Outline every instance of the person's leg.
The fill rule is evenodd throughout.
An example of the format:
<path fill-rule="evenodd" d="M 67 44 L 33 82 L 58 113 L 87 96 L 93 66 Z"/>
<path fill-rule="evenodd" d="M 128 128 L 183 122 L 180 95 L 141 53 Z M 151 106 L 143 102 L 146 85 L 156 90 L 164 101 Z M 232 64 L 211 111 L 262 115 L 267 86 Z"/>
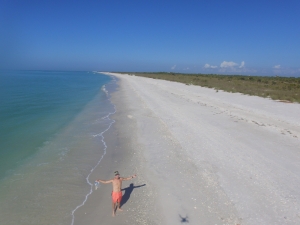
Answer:
<path fill-rule="evenodd" d="M 119 211 L 124 211 L 120 208 L 121 206 L 122 196 L 122 192 L 119 192 L 118 195 L 117 208 Z"/>
<path fill-rule="evenodd" d="M 117 203 L 117 208 L 119 211 L 123 211 L 120 207 L 121 200 L 120 202 L 120 199 Z"/>
<path fill-rule="evenodd" d="M 115 216 L 116 206 L 117 203 L 112 202 L 112 216 L 114 217 Z"/>

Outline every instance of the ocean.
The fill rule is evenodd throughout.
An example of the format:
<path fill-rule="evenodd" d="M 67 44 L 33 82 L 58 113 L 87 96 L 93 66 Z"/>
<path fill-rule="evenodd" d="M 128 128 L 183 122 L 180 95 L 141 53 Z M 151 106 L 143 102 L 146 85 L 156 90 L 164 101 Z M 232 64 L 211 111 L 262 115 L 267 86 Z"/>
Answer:
<path fill-rule="evenodd" d="M 7 72 L 0 72 L 0 225 L 15 224 L 71 224 L 74 210 L 81 204 L 91 191 L 93 182 L 88 179 L 91 172 L 100 162 L 106 151 L 105 141 L 102 134 L 110 128 L 114 121 L 110 117 L 116 110 L 110 99 L 110 93 L 114 91 L 117 82 L 113 77 L 94 72 L 37 71 L 11 71 Z"/>

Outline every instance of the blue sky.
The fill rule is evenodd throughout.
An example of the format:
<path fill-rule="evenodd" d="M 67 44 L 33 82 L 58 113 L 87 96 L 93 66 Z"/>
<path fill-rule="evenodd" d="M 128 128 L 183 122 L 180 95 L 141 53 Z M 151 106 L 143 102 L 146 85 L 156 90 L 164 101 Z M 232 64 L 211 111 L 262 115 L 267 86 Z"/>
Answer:
<path fill-rule="evenodd" d="M 167 1 L 116 0 L 108 1 L 80 1 L 0 0 L 0 66 L 5 68 L 22 69 L 69 70 L 128 71 L 158 71 L 192 73 L 203 73 L 300 76 L 300 0 L 291 0 L 285 1 L 271 0 L 249 1 L 235 0 L 185 1 L 181 0 Z"/>

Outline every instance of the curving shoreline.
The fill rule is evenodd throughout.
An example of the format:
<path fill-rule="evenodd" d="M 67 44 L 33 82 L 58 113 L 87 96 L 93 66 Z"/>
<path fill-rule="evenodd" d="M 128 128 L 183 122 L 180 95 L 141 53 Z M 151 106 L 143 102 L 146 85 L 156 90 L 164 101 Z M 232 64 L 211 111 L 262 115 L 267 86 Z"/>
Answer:
<path fill-rule="evenodd" d="M 115 106 L 114 104 L 114 112 L 109 112 L 106 116 L 101 118 L 103 121 L 103 119 L 107 119 L 110 120 L 110 124 L 109 124 L 108 128 L 103 131 L 102 131 L 98 134 L 92 136 L 95 137 L 101 137 L 101 142 L 102 142 L 104 147 L 103 150 L 103 154 L 100 158 L 96 165 L 92 168 L 86 178 L 86 182 L 90 185 L 90 190 L 88 194 L 86 194 L 84 201 L 79 205 L 75 207 L 75 209 L 71 211 L 72 219 L 71 225 L 73 225 L 75 220 L 75 213 L 80 207 L 84 206 L 89 197 L 93 192 L 94 186 L 93 181 L 90 181 L 90 177 L 93 172 L 99 165 L 105 156 L 107 151 L 107 145 L 104 139 L 104 133 L 106 133 L 111 127 L 115 121 L 109 118 L 116 113 Z M 103 90 L 108 96 L 108 92 L 105 90 L 105 86 Z"/>
<path fill-rule="evenodd" d="M 119 78 L 119 90 L 113 94 L 112 101 L 116 106 L 117 112 L 113 117 L 116 122 L 110 134 L 106 134 L 109 141 L 108 155 L 91 177 L 109 179 L 116 168 L 125 176 L 134 173 L 138 175 L 137 179 L 132 181 L 134 186 L 145 185 L 139 188 L 134 189 L 123 208 L 124 212 L 118 214 L 116 218 L 110 217 L 110 185 L 102 185 L 79 211 L 81 220 L 76 224 L 96 224 L 100 221 L 106 224 L 177 224 L 187 222 L 193 224 L 299 224 L 300 192 L 298 188 L 300 184 L 299 165 L 300 126 L 298 117 L 300 110 L 299 104 L 287 104 L 257 97 L 221 92 L 217 93 L 213 90 L 166 81 L 126 75 L 108 73 Z M 131 184 L 124 183 L 124 189 Z"/>

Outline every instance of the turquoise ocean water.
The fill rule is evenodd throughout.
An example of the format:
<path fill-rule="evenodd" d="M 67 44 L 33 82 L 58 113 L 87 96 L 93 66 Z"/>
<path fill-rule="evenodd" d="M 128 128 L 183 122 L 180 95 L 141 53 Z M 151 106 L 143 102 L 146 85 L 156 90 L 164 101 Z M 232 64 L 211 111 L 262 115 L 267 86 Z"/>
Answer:
<path fill-rule="evenodd" d="M 105 147 L 103 143 L 103 136 L 99 135 L 110 127 L 113 122 L 109 117 L 115 110 L 109 99 L 109 90 L 113 88 L 115 82 L 112 77 L 92 72 L 27 71 L 11 71 L 9 72 L 0 72 L 0 224 L 70 224 L 72 219 L 71 211 L 79 204 L 89 191 L 90 187 L 85 180 L 89 173 L 105 153 Z M 70 202 L 68 197 L 72 197 Z"/>

